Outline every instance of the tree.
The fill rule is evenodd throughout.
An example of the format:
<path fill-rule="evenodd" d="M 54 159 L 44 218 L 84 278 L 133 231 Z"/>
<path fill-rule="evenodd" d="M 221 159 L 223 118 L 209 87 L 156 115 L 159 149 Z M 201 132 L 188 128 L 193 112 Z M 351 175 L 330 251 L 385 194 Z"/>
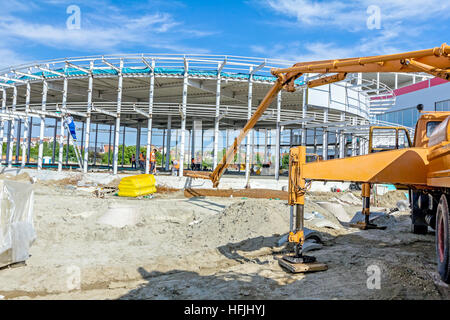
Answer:
<path fill-rule="evenodd" d="M 284 169 L 288 169 L 289 167 L 289 154 L 284 154 L 282 157 L 282 168 Z"/>

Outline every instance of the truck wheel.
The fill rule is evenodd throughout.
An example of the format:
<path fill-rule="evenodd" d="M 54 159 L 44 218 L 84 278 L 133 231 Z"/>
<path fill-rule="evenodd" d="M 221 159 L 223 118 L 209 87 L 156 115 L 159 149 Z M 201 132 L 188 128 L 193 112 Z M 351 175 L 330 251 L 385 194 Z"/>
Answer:
<path fill-rule="evenodd" d="M 438 271 L 442 280 L 446 283 L 450 283 L 450 265 L 449 248 L 450 244 L 449 231 L 449 212 L 447 196 L 443 194 L 440 199 L 440 201 L 437 209 L 436 226 L 436 250 L 438 267 Z"/>

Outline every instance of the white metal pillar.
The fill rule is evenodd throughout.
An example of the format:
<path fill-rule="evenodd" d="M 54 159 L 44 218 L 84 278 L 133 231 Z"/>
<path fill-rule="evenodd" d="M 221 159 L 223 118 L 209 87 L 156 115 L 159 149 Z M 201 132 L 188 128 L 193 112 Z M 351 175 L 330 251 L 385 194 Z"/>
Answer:
<path fill-rule="evenodd" d="M 345 137 L 344 130 L 339 130 L 339 158 L 344 158 L 345 156 Z M 345 114 L 346 113 L 342 112 L 341 113 L 340 121 L 345 121 Z"/>
<path fill-rule="evenodd" d="M 90 63 L 90 71 L 88 81 L 88 94 L 87 111 L 86 124 L 84 150 L 83 172 L 87 174 L 88 166 L 89 144 L 90 132 L 91 117 L 92 105 L 93 82 L 93 71 L 94 63 L 92 60 Z"/>
<path fill-rule="evenodd" d="M 186 109 L 187 105 L 188 71 L 188 62 L 185 58 L 184 64 L 185 68 L 184 72 L 183 85 L 182 99 L 181 128 L 180 154 L 179 165 L 180 165 L 179 172 L 179 176 L 181 177 L 183 176 L 184 168 L 185 139 L 186 131 Z"/>
<path fill-rule="evenodd" d="M 24 136 L 22 146 L 22 158 L 21 167 L 24 168 L 26 163 L 27 142 L 28 138 L 29 122 L 29 118 L 25 116 L 24 123 Z M 26 88 L 25 108 L 25 112 L 28 113 L 30 109 L 31 88 L 31 84 L 30 81 L 27 81 Z"/>
<path fill-rule="evenodd" d="M 329 85 L 328 86 L 328 100 L 327 107 L 324 111 L 323 120 L 324 124 L 323 131 L 323 139 L 322 156 L 323 160 L 328 160 L 328 133 L 327 128 L 325 125 L 328 121 L 328 112 L 330 107 L 331 101 L 331 89 Z"/>
<path fill-rule="evenodd" d="M 59 148 L 58 165 L 58 172 L 62 172 L 63 157 L 63 153 L 64 133 L 64 119 L 65 118 L 61 117 L 60 128 Z M 67 107 L 67 99 L 68 85 L 68 81 L 67 76 L 64 76 L 62 99 L 62 111 L 66 113 Z M 67 69 L 67 65 L 66 64 L 65 69 L 66 70 Z"/>
<path fill-rule="evenodd" d="M 251 143 L 253 135 L 253 130 L 251 130 L 246 138 L 246 163 L 245 170 L 246 186 L 250 185 L 249 184 L 250 172 L 250 161 Z M 253 76 L 253 67 L 250 67 L 249 73 L 248 90 L 248 105 L 247 119 L 248 121 L 251 117 L 252 113 L 252 104 Z"/>
<path fill-rule="evenodd" d="M 2 166 L 3 156 L 3 152 L 4 134 L 4 130 L 5 122 L 2 117 L 0 120 L 1 121 L 0 132 L 0 167 Z M 6 91 L 3 87 L 2 90 L 2 98 L 1 113 L 4 113 L 6 110 Z"/>
<path fill-rule="evenodd" d="M 280 150 L 281 130 L 280 126 L 281 114 L 281 91 L 280 91 L 277 96 L 277 108 L 276 129 L 276 137 L 275 158 L 275 179 L 279 181 L 280 161 Z"/>
<path fill-rule="evenodd" d="M 219 136 L 219 126 L 220 108 L 221 86 L 221 72 L 223 64 L 224 63 L 219 63 L 218 68 L 217 78 L 216 89 L 216 103 L 215 116 L 214 137 L 214 141 L 213 162 L 213 170 L 215 169 L 218 163 L 218 158 Z"/>
<path fill-rule="evenodd" d="M 364 145 L 362 136 L 359 136 L 359 155 L 364 155 Z"/>
<path fill-rule="evenodd" d="M 356 156 L 357 154 L 357 138 L 355 134 L 353 132 L 352 135 L 352 156 Z M 352 122 L 352 126 L 356 127 L 357 125 L 357 117 L 353 117 Z"/>
<path fill-rule="evenodd" d="M 145 173 L 149 175 L 150 169 L 150 161 L 152 137 L 152 118 L 154 99 L 154 92 L 155 74 L 154 69 L 155 71 L 155 59 L 152 59 L 151 62 L 150 86 L 149 89 L 149 101 L 148 112 L 149 116 L 147 122 L 147 145 L 146 154 Z"/>
<path fill-rule="evenodd" d="M 308 88 L 306 85 L 303 89 L 302 106 L 302 118 L 304 119 L 306 118 L 307 106 L 307 102 Z M 301 133 L 302 131 L 301 138 L 301 144 L 302 146 L 306 146 L 307 141 L 306 140 L 306 123 L 304 122 L 302 122 L 302 128 Z M 305 75 L 305 83 L 307 83 L 307 79 Z"/>
<path fill-rule="evenodd" d="M 15 124 L 15 120 L 12 120 L 10 123 L 10 131 L 9 135 L 10 143 L 8 152 L 9 156 L 8 161 L 8 168 L 12 168 L 13 147 L 14 128 Z M 17 88 L 15 85 L 13 88 L 13 94 L 12 111 L 14 111 L 16 110 L 17 98 Z"/>
<path fill-rule="evenodd" d="M 120 134 L 120 118 L 122 99 L 123 76 L 122 72 L 124 61 L 123 63 L 123 59 L 120 59 L 120 64 L 118 72 L 119 79 L 118 80 L 118 84 L 117 107 L 117 111 L 115 127 L 114 149 L 113 158 L 113 174 L 117 176 L 118 168 L 118 154 Z"/>
<path fill-rule="evenodd" d="M 44 148 L 43 142 L 45 131 L 45 115 L 41 115 L 40 120 L 40 132 L 39 139 L 38 160 L 38 164 L 37 169 L 40 170 L 42 169 L 43 159 L 43 146 Z M 46 79 L 44 78 L 43 82 L 42 103 L 41 109 L 42 111 L 46 111 L 47 94 L 48 90 L 48 84 Z"/>
<path fill-rule="evenodd" d="M 168 117 L 167 126 L 166 145 L 166 153 L 165 166 L 165 170 L 167 170 L 168 171 L 170 167 L 170 158 L 171 140 L 171 123 L 172 117 L 170 114 Z"/>

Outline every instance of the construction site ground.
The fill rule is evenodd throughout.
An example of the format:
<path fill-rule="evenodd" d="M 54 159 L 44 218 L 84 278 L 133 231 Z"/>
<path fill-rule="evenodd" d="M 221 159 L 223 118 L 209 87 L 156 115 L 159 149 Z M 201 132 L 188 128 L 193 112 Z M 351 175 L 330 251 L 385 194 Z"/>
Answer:
<path fill-rule="evenodd" d="M 313 219 L 306 220 L 306 227 L 319 231 L 324 241 L 322 249 L 307 253 L 328 265 L 328 271 L 305 274 L 291 274 L 280 267 L 276 259 L 286 253 L 286 246 L 278 241 L 289 231 L 289 208 L 280 191 L 276 194 L 266 191 L 268 199 L 255 199 L 244 193 L 234 192 L 217 197 L 191 191 L 184 192 L 161 186 L 153 197 L 122 198 L 111 193 L 98 198 L 93 192 L 94 187 L 78 187 L 76 178 L 56 181 L 39 181 L 35 183 L 34 221 L 37 239 L 30 249 L 30 257 L 26 263 L 0 269 L 0 298 L 7 299 L 450 299 L 450 288 L 440 281 L 436 271 L 434 234 L 418 235 L 411 234 L 409 212 L 404 208 L 379 219 L 377 223 L 387 225 L 387 229 L 363 231 L 351 228 L 337 219 L 335 214 L 319 203 L 327 202 L 332 206 L 338 204 L 349 216 L 360 210 L 360 205 L 355 200 L 359 193 L 311 193 L 307 195 L 305 212 L 320 215 L 320 220 L 328 222 L 322 225 Z M 395 208 L 398 200 L 405 200 L 405 191 L 394 191 L 378 197 L 376 211 Z M 380 288 L 370 287 L 370 265 L 380 269 Z M 14 179 L 27 181 L 27 175 Z"/>

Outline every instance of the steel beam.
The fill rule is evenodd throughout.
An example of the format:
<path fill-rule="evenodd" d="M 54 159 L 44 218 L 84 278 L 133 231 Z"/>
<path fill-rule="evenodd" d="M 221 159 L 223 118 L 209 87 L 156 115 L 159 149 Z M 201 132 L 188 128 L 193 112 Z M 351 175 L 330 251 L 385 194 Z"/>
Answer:
<path fill-rule="evenodd" d="M 148 174 L 150 173 L 150 163 L 152 136 L 152 121 L 154 98 L 155 75 L 155 59 L 151 59 L 151 71 L 150 77 L 149 96 L 149 100 L 147 126 L 147 145 L 146 156 L 145 169 L 145 173 Z"/>
<path fill-rule="evenodd" d="M 281 127 L 280 123 L 281 111 L 281 104 L 282 100 L 281 91 L 280 91 L 277 96 L 277 110 L 276 131 L 276 137 L 275 158 L 275 179 L 279 181 L 280 161 L 280 153 L 281 133 Z"/>
<path fill-rule="evenodd" d="M 186 128 L 186 113 L 187 99 L 188 77 L 188 63 L 186 59 L 184 61 L 185 68 L 184 73 L 183 83 L 182 102 L 182 116 L 181 131 L 180 154 L 180 158 L 179 162 L 180 166 L 179 172 L 179 176 L 183 177 L 184 167 L 185 140 Z"/>
<path fill-rule="evenodd" d="M 83 172 L 87 173 L 88 169 L 89 149 L 90 130 L 91 122 L 92 103 L 93 85 L 93 75 L 92 71 L 94 66 L 94 62 L 92 60 L 90 63 L 90 72 L 88 78 L 88 90 L 87 113 L 86 121 L 85 142 L 84 149 Z"/>
<path fill-rule="evenodd" d="M 9 153 L 8 162 L 8 168 L 12 168 L 13 147 L 14 128 L 15 122 L 14 124 L 14 120 L 12 120 L 11 122 L 10 120 L 9 140 L 9 146 L 8 155 Z M 17 99 L 17 88 L 15 85 L 13 88 L 13 94 L 12 111 L 14 112 L 16 111 Z"/>
<path fill-rule="evenodd" d="M 42 168 L 43 160 L 43 146 L 44 148 L 43 142 L 45 131 L 45 114 L 40 115 L 40 129 L 39 142 L 38 161 L 37 168 L 39 172 Z M 41 111 L 44 112 L 46 111 L 47 96 L 48 88 L 48 84 L 46 79 L 44 79 L 43 82 L 42 100 Z"/>
<path fill-rule="evenodd" d="M 345 134 L 342 129 L 341 131 L 340 129 L 339 134 L 339 158 L 344 158 L 345 156 Z M 341 114 L 341 121 L 344 121 L 345 119 L 345 114 L 343 111 Z"/>
<path fill-rule="evenodd" d="M 5 122 L 3 118 L 0 121 L 1 121 L 0 132 L 0 168 L 1 168 L 3 160 L 3 143 L 5 142 L 4 137 L 4 132 Z M 6 100 L 7 96 L 6 91 L 3 87 L 2 90 L 2 99 L 1 112 L 2 114 L 6 112 Z"/>
<path fill-rule="evenodd" d="M 122 102 L 123 79 L 123 76 L 122 71 L 124 63 L 123 59 L 121 59 L 120 62 L 120 68 L 118 72 L 118 77 L 119 77 L 118 81 L 117 100 L 117 115 L 115 125 L 115 136 L 114 143 L 113 164 L 113 174 L 117 176 L 118 168 L 118 150 L 120 130 L 120 117 Z"/>
<path fill-rule="evenodd" d="M 250 173 L 250 160 L 251 144 L 254 132 L 252 128 L 246 138 L 246 157 L 245 176 L 246 182 L 245 187 L 249 187 Z M 248 92 L 248 101 L 247 116 L 247 120 L 251 120 L 250 119 L 252 115 L 252 109 L 253 87 L 253 67 L 250 67 L 249 71 Z"/>
<path fill-rule="evenodd" d="M 169 170 L 170 160 L 171 139 L 171 124 L 172 116 L 170 115 L 168 116 L 167 127 L 167 131 L 166 140 L 167 138 L 166 145 L 166 149 L 167 149 L 166 153 L 165 170 L 167 171 Z"/>
<path fill-rule="evenodd" d="M 22 149 L 22 158 L 21 167 L 24 168 L 26 163 L 26 157 L 28 141 L 29 137 L 28 136 L 29 126 L 30 128 L 29 122 L 29 118 L 25 116 L 24 121 L 24 135 Z M 29 82 L 28 80 L 26 87 L 25 109 L 25 111 L 27 114 L 30 110 L 31 89 L 31 87 L 30 80 Z"/>
<path fill-rule="evenodd" d="M 213 161 L 213 170 L 216 168 L 218 160 L 219 137 L 219 128 L 220 116 L 220 112 L 221 78 L 221 71 L 223 68 L 223 64 L 225 63 L 222 63 L 218 65 L 218 69 L 216 85 L 216 106 L 215 113 L 214 134 L 214 140 Z"/>

